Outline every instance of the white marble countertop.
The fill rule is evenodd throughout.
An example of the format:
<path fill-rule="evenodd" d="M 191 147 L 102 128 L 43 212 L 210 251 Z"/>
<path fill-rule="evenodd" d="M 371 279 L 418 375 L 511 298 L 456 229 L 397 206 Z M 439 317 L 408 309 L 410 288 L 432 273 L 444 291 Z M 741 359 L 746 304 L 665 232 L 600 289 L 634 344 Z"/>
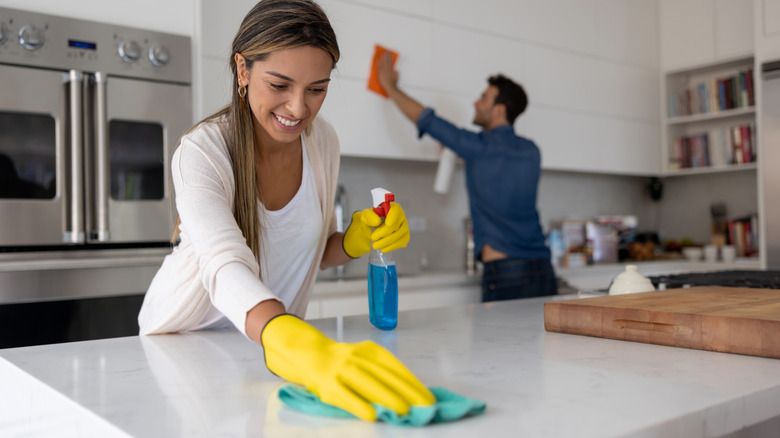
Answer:
<path fill-rule="evenodd" d="M 488 403 L 485 414 L 452 423 L 409 429 L 384 424 L 308 416 L 283 407 L 274 394 L 283 383 L 264 368 L 262 350 L 233 330 L 205 331 L 186 334 L 123 338 L 0 350 L 0 436 L 45 436 L 228 437 L 232 436 L 403 437 L 464 437 L 489 436 L 552 437 L 688 437 L 721 436 L 780 415 L 780 360 L 544 332 L 543 323 L 543 298 L 401 312 L 396 331 L 382 332 L 371 327 L 365 315 L 312 321 L 330 337 L 350 342 L 371 338 L 394 352 L 429 386 L 441 386 Z"/>

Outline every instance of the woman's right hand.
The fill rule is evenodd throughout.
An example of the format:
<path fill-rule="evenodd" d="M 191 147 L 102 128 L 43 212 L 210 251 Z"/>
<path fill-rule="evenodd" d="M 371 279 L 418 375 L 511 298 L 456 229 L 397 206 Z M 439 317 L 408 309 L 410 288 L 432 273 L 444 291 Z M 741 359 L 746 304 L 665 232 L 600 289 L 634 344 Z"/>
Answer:
<path fill-rule="evenodd" d="M 433 395 L 394 355 L 376 343 L 369 341 L 352 344 L 335 342 L 307 323 L 292 315 L 286 314 L 273 318 L 263 330 L 261 336 L 265 352 L 265 359 L 268 369 L 283 379 L 300 384 L 319 397 L 324 402 L 341 408 L 366 421 L 375 421 L 376 413 L 372 404 L 380 404 L 402 415 L 408 414 L 412 406 L 428 406 L 436 401 Z"/>

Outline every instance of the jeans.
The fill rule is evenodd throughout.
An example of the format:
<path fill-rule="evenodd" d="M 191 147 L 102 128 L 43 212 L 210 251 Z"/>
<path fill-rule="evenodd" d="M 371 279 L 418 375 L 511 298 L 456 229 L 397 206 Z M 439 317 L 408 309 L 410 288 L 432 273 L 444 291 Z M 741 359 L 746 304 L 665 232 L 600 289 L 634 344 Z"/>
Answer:
<path fill-rule="evenodd" d="M 482 298 L 483 302 L 535 297 L 553 295 L 557 295 L 557 282 L 554 270 L 549 259 L 522 260 L 508 258 L 484 263 L 484 271 L 482 281 Z"/>

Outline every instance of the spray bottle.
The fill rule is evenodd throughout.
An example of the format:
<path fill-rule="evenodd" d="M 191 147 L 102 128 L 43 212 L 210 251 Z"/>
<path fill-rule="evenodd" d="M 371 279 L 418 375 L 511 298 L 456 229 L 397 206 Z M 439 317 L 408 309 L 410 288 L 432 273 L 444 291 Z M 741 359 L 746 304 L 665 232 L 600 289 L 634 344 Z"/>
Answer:
<path fill-rule="evenodd" d="M 393 330 L 397 325 L 398 301 L 398 288 L 396 267 L 392 253 L 384 253 L 380 250 L 372 249 L 369 256 L 368 271 L 368 288 L 370 321 L 376 327 L 382 330 Z M 383 223 L 394 199 L 394 194 L 382 188 L 376 188 L 371 191 L 373 200 L 374 212 L 380 216 Z"/>

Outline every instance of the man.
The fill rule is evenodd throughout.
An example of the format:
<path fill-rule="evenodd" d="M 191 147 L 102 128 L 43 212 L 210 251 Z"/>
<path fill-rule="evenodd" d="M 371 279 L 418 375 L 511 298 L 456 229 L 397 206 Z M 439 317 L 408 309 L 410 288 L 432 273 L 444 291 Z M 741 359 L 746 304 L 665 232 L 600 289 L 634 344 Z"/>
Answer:
<path fill-rule="evenodd" d="M 398 88 L 399 75 L 393 66 L 392 55 L 386 54 L 377 62 L 378 79 L 390 98 L 407 118 L 416 124 L 420 136 L 428 134 L 465 160 L 466 181 L 474 232 L 476 258 L 483 262 L 484 270 L 482 282 L 483 302 L 557 294 L 557 282 L 540 224 L 536 204 L 541 159 L 539 149 L 531 140 L 516 135 L 513 128 L 514 121 L 527 107 L 527 97 L 522 87 L 501 74 L 488 79 L 488 86 L 474 105 L 475 111 L 473 123 L 484 129 L 478 133 L 459 128 L 436 115 L 433 109 L 425 107 Z"/>

